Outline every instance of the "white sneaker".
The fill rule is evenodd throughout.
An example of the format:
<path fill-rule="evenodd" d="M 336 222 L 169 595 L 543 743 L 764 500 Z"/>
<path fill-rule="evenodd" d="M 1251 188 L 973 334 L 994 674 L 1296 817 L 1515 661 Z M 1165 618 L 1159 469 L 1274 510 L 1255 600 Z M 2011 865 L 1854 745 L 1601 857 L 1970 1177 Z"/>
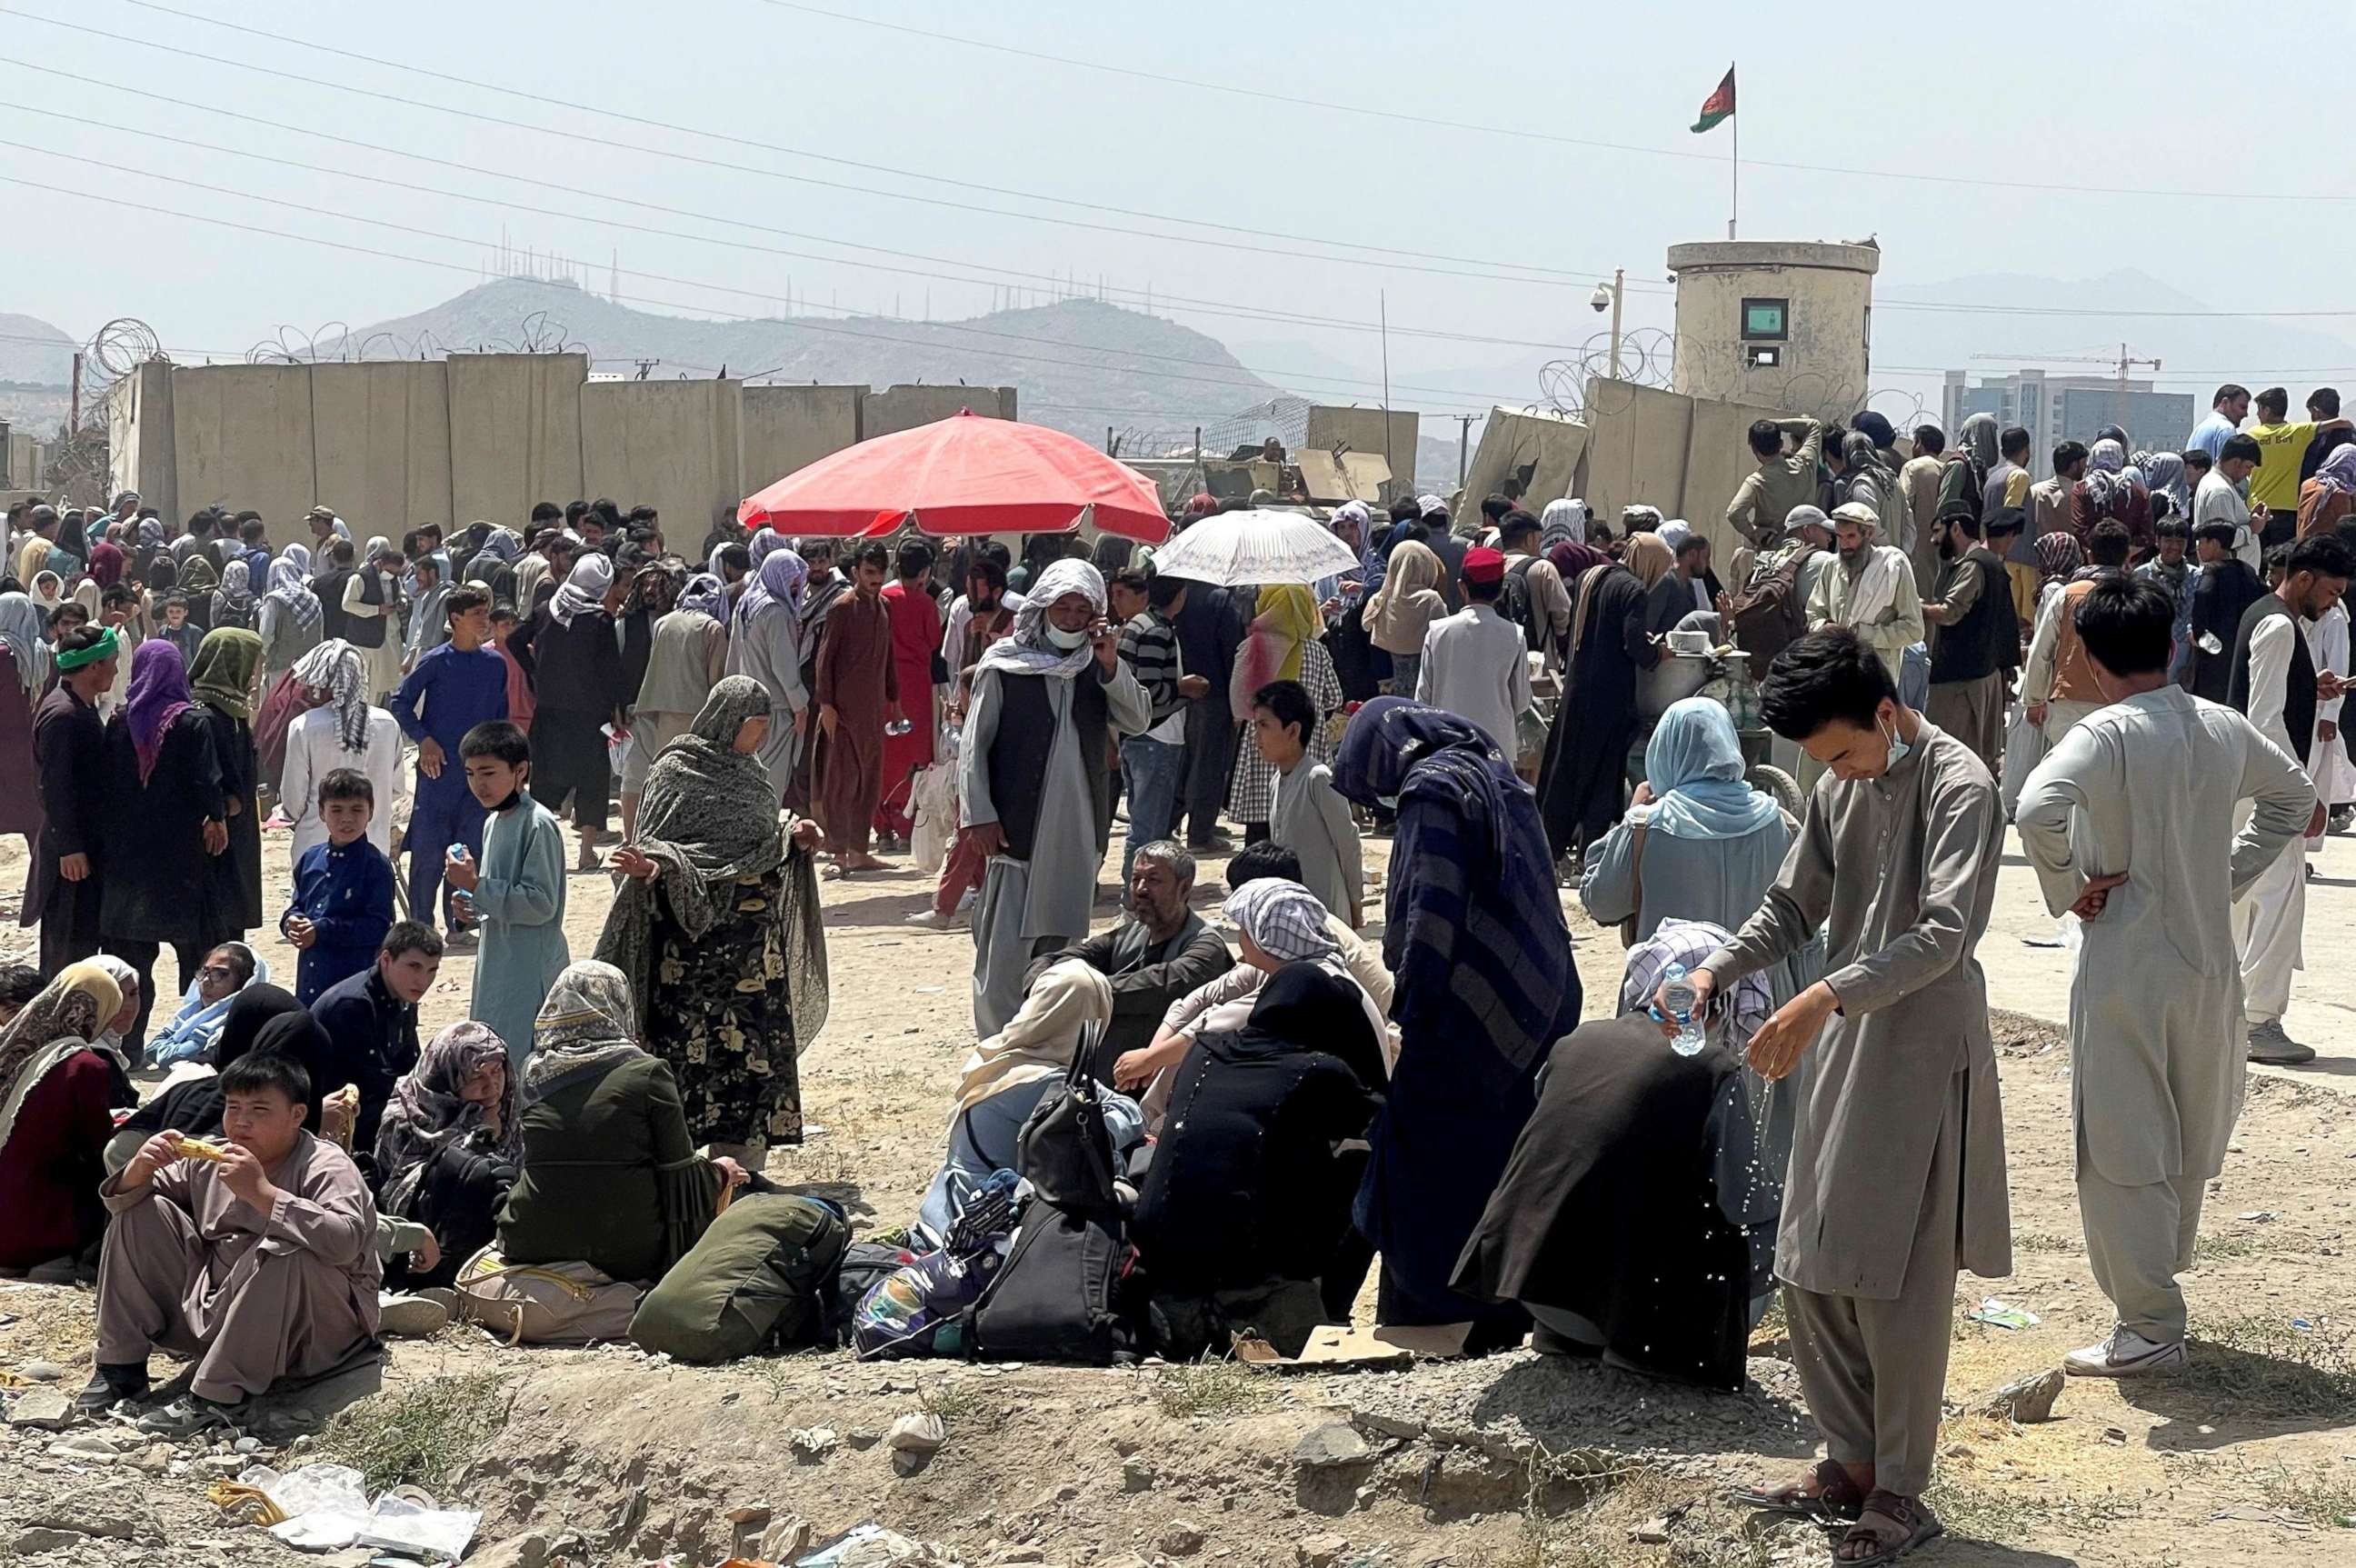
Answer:
<path fill-rule="evenodd" d="M 442 1302 L 423 1294 L 380 1294 L 380 1332 L 389 1336 L 410 1338 L 428 1337 L 444 1328 L 451 1319 L 451 1313 Z"/>
<path fill-rule="evenodd" d="M 959 924 L 958 916 L 955 913 L 944 915 L 928 908 L 905 917 L 905 924 L 937 929 L 950 929 Z"/>
<path fill-rule="evenodd" d="M 2121 1326 L 2104 1341 L 2070 1353 L 2065 1357 L 2064 1370 L 2069 1375 L 2081 1377 L 2129 1378 L 2180 1375 L 2187 1368 L 2187 1350 L 2182 1341 L 2159 1344 Z"/>

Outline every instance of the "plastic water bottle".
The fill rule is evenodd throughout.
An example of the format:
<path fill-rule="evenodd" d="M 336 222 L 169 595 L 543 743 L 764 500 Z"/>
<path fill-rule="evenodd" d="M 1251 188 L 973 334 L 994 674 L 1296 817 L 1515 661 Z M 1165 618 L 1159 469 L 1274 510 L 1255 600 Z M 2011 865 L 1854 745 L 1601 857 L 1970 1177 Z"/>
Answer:
<path fill-rule="evenodd" d="M 1699 1054 L 1705 1044 L 1705 1034 L 1697 1012 L 1699 993 L 1688 978 L 1687 972 L 1682 964 L 1672 962 L 1666 969 L 1661 994 L 1662 1001 L 1679 1027 L 1671 1043 L 1674 1051 L 1683 1057 Z"/>
<path fill-rule="evenodd" d="M 470 857 L 469 853 L 466 845 L 462 843 L 454 843 L 447 848 L 446 858 L 450 864 L 461 865 L 466 865 Z"/>
<path fill-rule="evenodd" d="M 912 733 L 915 726 L 913 720 L 904 717 L 887 722 L 884 732 L 887 736 L 897 738 Z"/>

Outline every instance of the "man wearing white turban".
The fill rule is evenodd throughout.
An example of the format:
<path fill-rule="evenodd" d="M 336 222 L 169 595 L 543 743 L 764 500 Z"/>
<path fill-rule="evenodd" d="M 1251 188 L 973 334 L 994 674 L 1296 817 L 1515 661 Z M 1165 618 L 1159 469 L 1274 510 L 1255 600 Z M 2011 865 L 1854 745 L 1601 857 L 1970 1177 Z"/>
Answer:
<path fill-rule="evenodd" d="M 987 1037 L 1003 1030 L 1023 999 L 1023 977 L 1034 959 L 1086 938 L 1098 871 L 1107 851 L 1108 741 L 1144 732 L 1151 721 L 1151 703 L 1118 653 L 1119 631 L 1106 621 L 1107 595 L 1101 574 L 1086 562 L 1066 558 L 1045 567 L 1033 583 L 1010 636 L 988 649 L 972 678 L 960 761 L 963 832 L 988 864 L 973 925 L 976 951 L 972 990 L 977 1036 Z"/>

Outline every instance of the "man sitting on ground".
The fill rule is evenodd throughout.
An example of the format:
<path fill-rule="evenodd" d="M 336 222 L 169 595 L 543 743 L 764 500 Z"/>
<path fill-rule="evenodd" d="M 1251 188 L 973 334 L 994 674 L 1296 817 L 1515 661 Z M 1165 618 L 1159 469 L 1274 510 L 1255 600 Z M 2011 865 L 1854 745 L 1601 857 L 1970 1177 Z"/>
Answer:
<path fill-rule="evenodd" d="M 1113 994 L 1112 1016 L 1093 1057 L 1092 1070 L 1100 1080 L 1110 1084 L 1114 1062 L 1123 1054 L 1148 1046 L 1167 1009 L 1176 1001 L 1229 971 L 1235 961 L 1225 940 L 1188 907 L 1196 870 L 1194 857 L 1173 840 L 1162 839 L 1139 847 L 1130 875 L 1127 919 L 1107 931 L 1036 961 L 1025 987 L 1054 963 L 1076 958 L 1107 976 Z"/>
<path fill-rule="evenodd" d="M 233 1425 L 246 1402 L 284 1378 L 314 1378 L 335 1369 L 371 1344 L 378 1332 L 376 1215 L 366 1184 L 348 1155 L 303 1130 L 311 1087 L 300 1065 L 270 1053 L 251 1053 L 222 1070 L 224 1149 L 216 1157 L 192 1155 L 179 1133 L 157 1133 L 100 1192 L 112 1219 L 104 1242 L 98 1290 L 96 1371 L 78 1407 L 93 1415 L 148 1393 L 148 1358 L 156 1349 L 196 1358 L 189 1394 L 142 1418 L 140 1430 L 172 1438 Z"/>

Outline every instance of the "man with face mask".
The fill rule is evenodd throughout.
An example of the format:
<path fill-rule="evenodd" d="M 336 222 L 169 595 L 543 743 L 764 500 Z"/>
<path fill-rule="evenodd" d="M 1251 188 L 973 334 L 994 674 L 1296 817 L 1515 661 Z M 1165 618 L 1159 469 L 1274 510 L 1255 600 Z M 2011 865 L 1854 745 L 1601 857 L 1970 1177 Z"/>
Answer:
<path fill-rule="evenodd" d="M 2004 561 L 1986 545 L 1981 519 L 1960 505 L 1939 519 L 1937 550 L 1942 570 L 1935 598 L 1922 603 L 1923 619 L 1935 631 L 1925 714 L 1940 728 L 1964 741 L 1993 774 L 2000 768 L 2007 677 L 2020 662 L 2019 635 Z"/>
<path fill-rule="evenodd" d="M 1012 633 L 986 650 L 970 680 L 969 709 L 960 757 L 961 842 L 988 863 L 975 918 L 974 1011 L 978 1036 L 1002 1031 L 1022 1002 L 1027 972 L 1033 959 L 1078 942 L 1087 935 L 1098 870 L 1108 848 L 1108 746 L 1112 738 L 1142 733 L 1151 722 L 1151 703 L 1119 655 L 1119 631 L 1106 621 L 1107 596 L 1101 575 L 1086 562 L 1067 558 L 1047 564 L 1033 581 Z"/>
<path fill-rule="evenodd" d="M 1812 793 L 1803 831 L 1757 915 L 1689 977 L 1701 1004 L 1825 934 L 1826 976 L 1778 1009 L 1751 1036 L 1749 1063 L 1771 1081 L 1803 1068 L 1776 1258 L 1802 1389 L 1827 1442 L 1828 1460 L 1783 1484 L 1741 1499 L 1763 1508 L 1854 1521 L 1841 1553 L 1885 1561 L 1933 1537 L 1942 1528 L 1922 1502 L 1936 1450 L 1958 1268 L 2000 1278 L 2011 1265 L 2003 1130 L 1983 973 L 1974 955 L 1993 905 L 2005 826 L 1991 775 L 1965 746 L 1900 703 L 1884 660 L 1855 630 L 1835 627 L 1813 632 L 1779 653 L 1761 691 L 1766 722 L 1830 771 Z"/>
<path fill-rule="evenodd" d="M 814 764 L 815 813 L 832 853 L 837 874 L 885 869 L 885 864 L 869 853 L 870 835 L 882 789 L 885 725 L 903 717 L 889 615 L 880 594 L 891 563 L 888 548 L 877 542 L 860 548 L 854 557 L 852 591 L 838 597 L 826 615 L 818 646 L 814 685 L 820 738 Z"/>
<path fill-rule="evenodd" d="M 2313 753 L 2319 702 L 2341 696 L 2345 683 L 2336 673 L 2317 671 L 2304 626 L 2327 613 L 2345 594 L 2352 568 L 2351 550 L 2334 535 L 2315 535 L 2292 546 L 2280 585 L 2244 610 L 2233 648 L 2228 698 L 2266 738 L 2307 766 Z M 2233 916 L 2249 1034 L 2249 1060 L 2295 1066 L 2314 1059 L 2314 1048 L 2289 1039 L 2282 1024 L 2293 972 L 2300 968 L 2305 891 L 2304 845 L 2296 838 L 2234 902 Z M 2322 832 L 2324 808 L 2319 804 L 2305 834 Z"/>
<path fill-rule="evenodd" d="M 2112 1336 L 2065 1359 L 2071 1375 L 2123 1378 L 2180 1373 L 2186 1367 L 2187 1308 L 2175 1274 L 2190 1265 L 2206 1187 L 2220 1173 L 2243 1095 L 2244 993 L 2234 940 L 2233 899 L 2286 854 L 2294 867 L 2315 794 L 2289 754 L 2245 718 L 2168 682 L 2176 606 L 2165 588 L 2149 581 L 2114 576 L 2094 584 L 2076 607 L 2076 628 L 2107 703 L 2061 740 L 2026 780 L 2015 815 L 2024 854 L 2038 872 L 2051 913 L 2075 912 L 2083 923 L 2070 1004 L 2076 1179 L 2092 1272 L 2117 1314 Z M 2244 801 L 2251 803 L 2237 834 L 2216 832 Z"/>

